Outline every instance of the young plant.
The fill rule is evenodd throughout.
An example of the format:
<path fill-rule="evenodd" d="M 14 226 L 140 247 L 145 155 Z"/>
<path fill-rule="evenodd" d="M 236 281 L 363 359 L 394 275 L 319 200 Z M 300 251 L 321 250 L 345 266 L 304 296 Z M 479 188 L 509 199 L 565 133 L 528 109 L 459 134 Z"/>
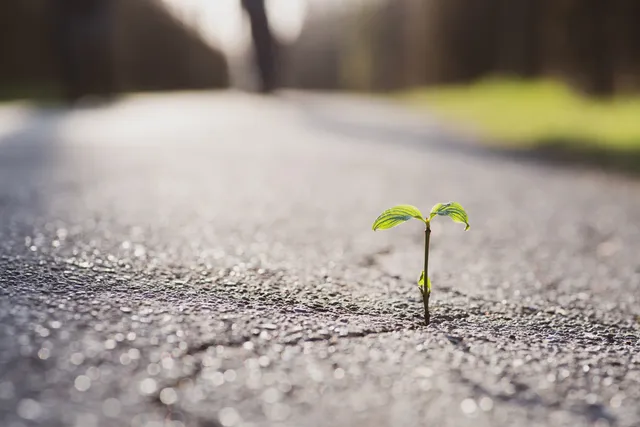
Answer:
<path fill-rule="evenodd" d="M 436 216 L 449 216 L 453 221 L 465 224 L 465 232 L 470 227 L 467 213 L 459 203 L 454 202 L 446 203 L 437 203 L 432 209 L 428 217 L 424 217 L 416 207 L 409 205 L 398 205 L 383 212 L 375 221 L 372 227 L 374 231 L 392 228 L 412 218 L 417 219 L 425 223 L 425 239 L 424 262 L 424 268 L 418 280 L 418 286 L 422 296 L 425 313 L 425 322 L 427 326 L 430 322 L 429 303 L 429 299 L 431 291 L 431 282 L 428 276 L 429 247 L 431 230 L 431 220 Z"/>

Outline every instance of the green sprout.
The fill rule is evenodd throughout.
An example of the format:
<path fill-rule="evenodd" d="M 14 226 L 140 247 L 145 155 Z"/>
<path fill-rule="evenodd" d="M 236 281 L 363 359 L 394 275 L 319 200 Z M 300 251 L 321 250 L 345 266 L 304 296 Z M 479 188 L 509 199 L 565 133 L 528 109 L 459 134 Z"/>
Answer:
<path fill-rule="evenodd" d="M 418 285 L 423 301 L 425 313 L 425 322 L 428 326 L 430 322 L 429 303 L 429 299 L 431 292 L 431 282 L 428 276 L 429 247 L 431 230 L 431 220 L 437 215 L 450 217 L 455 222 L 461 223 L 465 224 L 465 232 L 470 227 L 467 213 L 459 203 L 454 202 L 446 203 L 437 203 L 432 209 L 428 217 L 424 217 L 418 208 L 410 205 L 398 205 L 383 212 L 375 221 L 372 227 L 373 231 L 380 230 L 389 229 L 413 218 L 417 219 L 425 223 L 425 237 L 424 268 L 418 280 Z"/>

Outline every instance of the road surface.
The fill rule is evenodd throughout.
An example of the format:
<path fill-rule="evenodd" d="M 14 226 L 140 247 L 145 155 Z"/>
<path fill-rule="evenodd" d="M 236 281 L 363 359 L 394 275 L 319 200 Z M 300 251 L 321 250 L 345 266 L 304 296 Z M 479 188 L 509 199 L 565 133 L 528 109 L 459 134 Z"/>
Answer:
<path fill-rule="evenodd" d="M 591 170 L 563 169 L 462 148 L 430 118 L 419 118 L 395 106 L 362 98 L 295 94 L 273 99 L 233 93 L 204 94 L 134 95 L 107 106 L 69 110 L 32 108 L 14 103 L 0 108 L 0 418 L 4 427 L 49 426 L 108 427 L 411 426 L 640 426 L 640 182 Z M 420 297 L 415 282 L 421 270 L 423 231 L 416 220 L 385 232 L 371 232 L 371 223 L 381 211 L 397 203 L 415 204 L 427 212 L 435 202 L 458 200 L 470 213 L 471 231 L 442 217 L 432 226 L 432 325 L 423 327 Z"/>

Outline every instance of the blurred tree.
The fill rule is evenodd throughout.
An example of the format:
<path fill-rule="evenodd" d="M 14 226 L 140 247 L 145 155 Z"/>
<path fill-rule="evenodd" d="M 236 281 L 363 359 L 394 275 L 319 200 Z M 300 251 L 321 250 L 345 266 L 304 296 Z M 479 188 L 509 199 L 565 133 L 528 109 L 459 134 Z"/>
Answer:
<path fill-rule="evenodd" d="M 112 0 L 57 0 L 54 8 L 55 16 L 55 39 L 61 70 L 60 74 L 66 94 L 67 101 L 75 101 L 89 93 L 108 96 L 114 93 L 113 49 L 112 38 Z"/>
<path fill-rule="evenodd" d="M 286 55 L 287 63 L 284 83 L 291 87 L 295 87 L 315 89 L 331 89 L 347 87 L 354 88 L 361 84 L 355 81 L 359 79 L 358 69 L 369 71 L 373 69 L 366 61 L 367 56 L 366 52 L 360 57 L 365 57 L 364 62 L 357 58 L 352 61 L 345 57 L 345 47 L 352 44 L 357 45 L 359 37 L 352 37 L 353 33 L 349 31 L 351 25 L 361 28 L 349 18 L 351 17 L 323 7 L 320 2 L 310 2 L 306 21 L 302 33 L 295 43 L 286 46 Z M 350 79 L 348 83 L 344 80 L 348 75 Z M 331 25 L 331 31 L 326 27 Z M 371 89 L 367 87 L 362 89 Z"/>
<path fill-rule="evenodd" d="M 584 34 L 587 41 L 586 45 L 582 44 L 582 54 L 586 60 L 585 66 L 590 72 L 590 78 L 587 84 L 587 90 L 591 93 L 599 96 L 612 94 L 614 90 L 614 68 L 612 46 L 612 10 L 613 12 L 612 2 L 599 0 L 585 0 L 583 4 L 586 12 L 586 22 Z"/>
<path fill-rule="evenodd" d="M 16 1 L 0 2 L 0 98 L 11 97 L 23 92 L 34 93 L 40 91 L 55 96 L 56 89 L 55 84 L 57 78 L 55 62 L 56 56 L 48 43 L 52 39 L 51 4 L 40 0 L 22 0 Z"/>
<path fill-rule="evenodd" d="M 538 38 L 540 27 L 540 19 L 541 0 L 500 0 L 497 6 L 497 23 L 495 32 L 496 44 L 496 71 L 528 77 L 536 76 L 540 70 L 540 56 Z"/>
<path fill-rule="evenodd" d="M 261 84 L 261 91 L 265 93 L 272 92 L 276 87 L 277 83 L 276 68 L 277 52 L 275 39 L 270 28 L 264 0 L 242 0 L 242 5 L 250 19 L 251 30 L 256 61 L 260 76 Z"/>

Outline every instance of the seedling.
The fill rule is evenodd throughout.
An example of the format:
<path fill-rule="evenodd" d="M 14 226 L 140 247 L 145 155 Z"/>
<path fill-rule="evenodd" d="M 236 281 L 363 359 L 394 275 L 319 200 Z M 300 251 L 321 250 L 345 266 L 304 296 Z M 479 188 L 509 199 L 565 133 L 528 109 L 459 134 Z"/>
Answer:
<path fill-rule="evenodd" d="M 470 227 L 467 213 L 459 203 L 453 202 L 444 204 L 440 203 L 436 204 L 432 209 L 428 217 L 423 217 L 422 213 L 416 207 L 409 205 L 398 205 L 383 212 L 375 221 L 372 228 L 374 231 L 379 230 L 389 229 L 413 218 L 417 219 L 425 223 L 425 239 L 424 262 L 424 268 L 418 280 L 418 285 L 423 301 L 425 313 L 425 322 L 427 326 L 430 322 L 429 301 L 431 290 L 431 282 L 428 276 L 429 247 L 431 230 L 431 220 L 436 216 L 448 216 L 455 222 L 461 223 L 465 224 L 465 232 Z"/>

